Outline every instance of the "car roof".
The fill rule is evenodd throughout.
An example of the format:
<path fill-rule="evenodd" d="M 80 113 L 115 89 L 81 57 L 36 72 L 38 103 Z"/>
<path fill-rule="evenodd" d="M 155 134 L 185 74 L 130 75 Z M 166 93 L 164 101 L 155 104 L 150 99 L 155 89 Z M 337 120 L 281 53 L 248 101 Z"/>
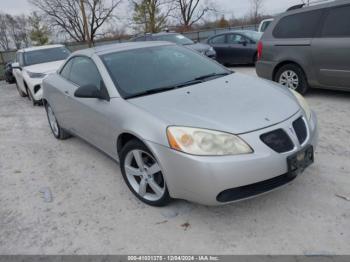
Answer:
<path fill-rule="evenodd" d="M 60 44 L 56 44 L 54 45 L 49 45 L 37 46 L 25 48 L 18 50 L 18 52 L 27 52 L 41 50 L 47 49 L 60 47 L 64 47 L 64 45 Z"/>
<path fill-rule="evenodd" d="M 160 46 L 175 45 L 175 44 L 163 41 L 143 41 L 139 42 L 133 42 L 119 43 L 104 45 L 99 46 L 74 52 L 73 55 L 82 55 L 91 56 L 94 54 L 101 55 L 110 53 L 119 52 L 138 49 L 145 48 L 157 47 Z"/>
<path fill-rule="evenodd" d="M 350 0 L 336 0 L 332 1 L 329 1 L 329 2 L 312 5 L 308 6 L 304 6 L 300 8 L 290 10 L 285 12 L 280 15 L 281 17 L 286 16 L 292 14 L 300 13 L 309 11 L 314 10 L 322 9 L 323 8 L 339 6 L 346 4 L 350 4 Z"/>
<path fill-rule="evenodd" d="M 230 34 L 235 33 L 243 34 L 252 32 L 259 33 L 259 32 L 251 30 L 230 30 L 232 31 L 228 31 L 214 35 L 211 37 L 209 38 L 213 38 L 217 36 Z"/>

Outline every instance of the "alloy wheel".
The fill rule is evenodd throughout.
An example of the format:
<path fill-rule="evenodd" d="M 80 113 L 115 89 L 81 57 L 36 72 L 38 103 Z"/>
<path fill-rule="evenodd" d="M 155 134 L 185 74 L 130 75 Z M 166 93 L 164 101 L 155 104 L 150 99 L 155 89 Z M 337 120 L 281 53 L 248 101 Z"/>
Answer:
<path fill-rule="evenodd" d="M 159 165 L 152 155 L 142 150 L 136 149 L 127 153 L 124 163 L 124 168 L 127 180 L 135 192 L 142 198 L 149 201 L 157 201 L 161 199 L 164 195 L 166 191 L 166 185 Z"/>
<path fill-rule="evenodd" d="M 289 70 L 285 71 L 281 74 L 279 79 L 279 83 L 293 90 L 296 90 L 299 86 L 299 78 L 297 74 L 293 71 L 292 70 Z"/>

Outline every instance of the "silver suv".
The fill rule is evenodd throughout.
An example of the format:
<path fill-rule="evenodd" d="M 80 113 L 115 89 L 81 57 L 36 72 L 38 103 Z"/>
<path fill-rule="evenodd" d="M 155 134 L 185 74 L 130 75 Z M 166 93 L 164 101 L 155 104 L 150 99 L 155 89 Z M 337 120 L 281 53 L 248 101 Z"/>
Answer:
<path fill-rule="evenodd" d="M 277 17 L 274 21 L 267 29 L 258 45 L 258 61 L 256 67 L 257 74 L 261 77 L 275 81 L 301 93 L 305 93 L 310 87 L 343 90 L 350 91 L 350 0 L 339 0 L 325 4 L 308 7 L 302 7 L 288 11 Z"/>

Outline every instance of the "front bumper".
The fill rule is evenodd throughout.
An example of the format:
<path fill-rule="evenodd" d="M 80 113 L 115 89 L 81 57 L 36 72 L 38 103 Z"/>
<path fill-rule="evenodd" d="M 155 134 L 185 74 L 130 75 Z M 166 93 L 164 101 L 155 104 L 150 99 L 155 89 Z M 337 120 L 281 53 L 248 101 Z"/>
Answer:
<path fill-rule="evenodd" d="M 43 91 L 42 88 L 42 84 L 43 78 L 28 78 L 30 79 L 26 79 L 26 81 L 27 85 L 31 92 L 34 98 L 37 102 L 42 100 Z"/>
<path fill-rule="evenodd" d="M 254 153 L 248 155 L 209 157 L 195 156 L 182 153 L 161 145 L 150 142 L 145 142 L 149 147 L 156 157 L 162 168 L 166 180 L 170 195 L 174 198 L 184 199 L 206 205 L 220 205 L 229 203 L 231 202 L 219 202 L 218 199 L 219 194 L 227 190 L 268 182 L 283 179 L 286 183 L 281 183 L 272 188 L 265 186 L 266 190 L 258 190 L 256 194 L 241 198 L 247 198 L 270 191 L 293 180 L 295 178 L 288 180 L 288 171 L 287 158 L 292 155 L 308 146 L 312 146 L 316 148 L 318 138 L 317 123 L 316 115 L 313 112 L 311 120 L 307 123 L 308 137 L 304 143 L 300 145 L 296 137 L 292 139 L 295 146 L 292 151 L 285 153 L 278 153 L 274 151 L 260 140 L 260 135 L 281 128 L 288 133 L 293 122 L 302 116 L 301 111 L 291 118 L 277 125 L 257 131 L 240 135 L 254 150 Z"/>

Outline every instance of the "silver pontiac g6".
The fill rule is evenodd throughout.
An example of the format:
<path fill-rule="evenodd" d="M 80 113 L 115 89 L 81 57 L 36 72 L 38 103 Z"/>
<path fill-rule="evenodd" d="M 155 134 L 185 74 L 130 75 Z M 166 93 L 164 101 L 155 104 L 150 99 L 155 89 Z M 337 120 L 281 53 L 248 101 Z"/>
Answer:
<path fill-rule="evenodd" d="M 73 134 L 87 141 L 119 162 L 124 180 L 135 196 L 149 205 L 160 206 L 167 205 L 172 198 L 183 199 L 207 205 L 219 205 L 253 197 L 280 187 L 292 181 L 314 161 L 314 152 L 317 141 L 317 119 L 302 96 L 297 93 L 277 84 L 229 71 L 217 63 L 192 50 L 165 42 L 138 42 L 97 47 L 73 53 L 56 73 L 45 78 L 43 84 L 43 100 L 52 132 L 57 139 L 64 139 Z"/>

